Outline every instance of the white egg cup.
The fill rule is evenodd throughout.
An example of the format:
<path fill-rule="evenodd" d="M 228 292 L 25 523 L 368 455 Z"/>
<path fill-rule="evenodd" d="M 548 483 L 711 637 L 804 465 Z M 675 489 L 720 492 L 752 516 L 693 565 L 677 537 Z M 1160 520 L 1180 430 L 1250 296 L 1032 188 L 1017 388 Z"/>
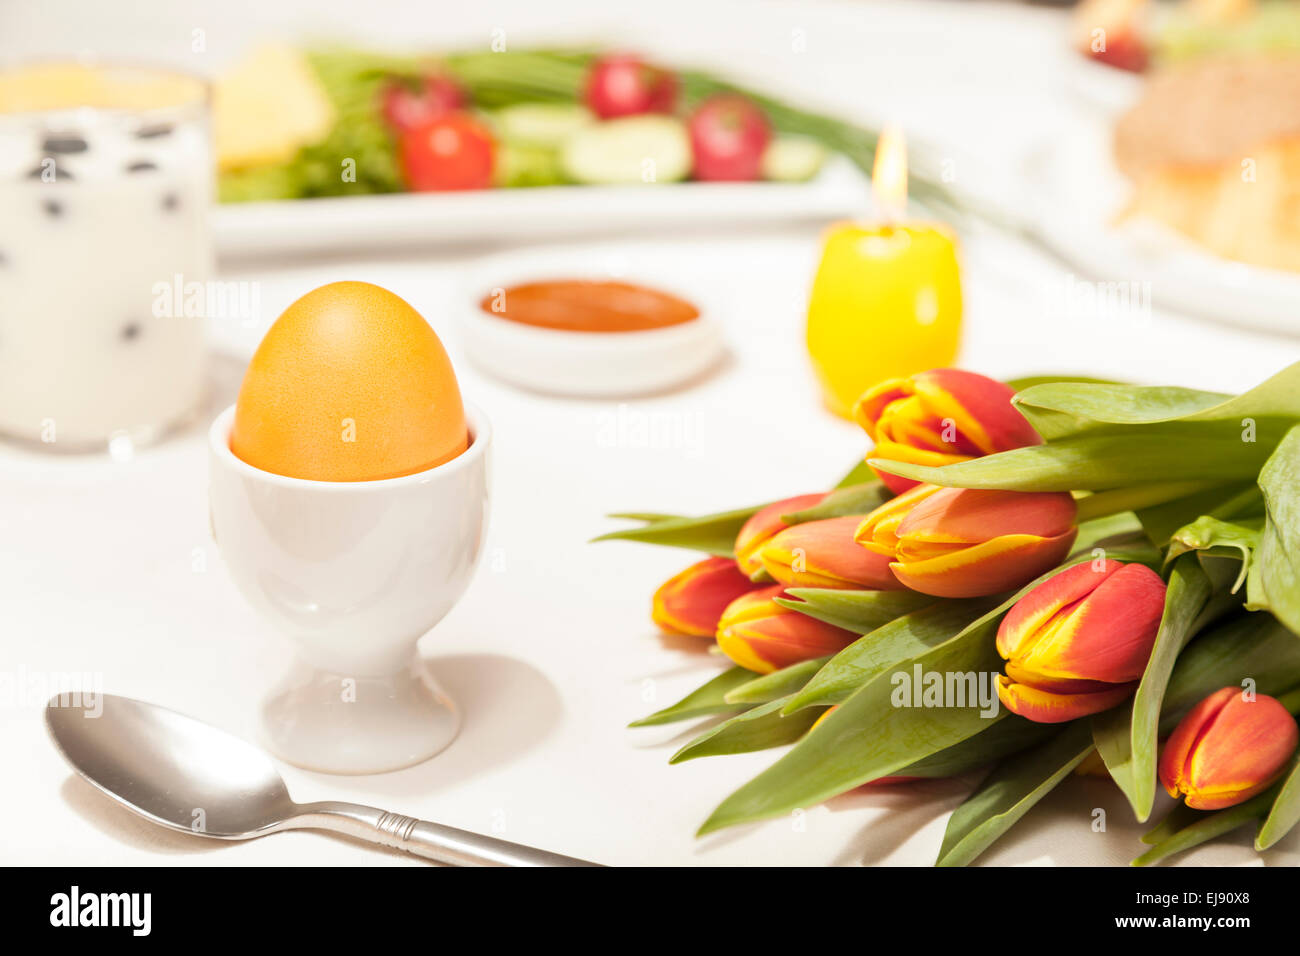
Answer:
<path fill-rule="evenodd" d="M 235 456 L 228 445 L 235 410 L 233 405 L 218 415 L 209 432 L 211 528 L 233 580 L 248 601 L 296 643 L 298 657 L 291 671 L 263 702 L 262 726 L 268 745 L 279 758 L 306 769 L 342 774 L 378 773 L 417 764 L 444 749 L 458 734 L 460 719 L 456 706 L 441 692 L 417 654 L 417 641 L 446 615 L 466 589 L 480 556 L 487 523 L 487 456 L 492 429 L 480 411 L 466 407 L 471 442 L 465 452 L 442 465 L 410 475 L 376 481 L 338 482 L 297 479 L 259 470 Z"/>

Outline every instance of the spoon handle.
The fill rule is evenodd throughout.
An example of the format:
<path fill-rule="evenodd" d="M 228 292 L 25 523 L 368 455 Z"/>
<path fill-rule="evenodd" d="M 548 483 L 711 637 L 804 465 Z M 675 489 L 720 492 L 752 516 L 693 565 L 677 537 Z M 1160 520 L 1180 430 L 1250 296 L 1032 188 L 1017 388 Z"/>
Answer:
<path fill-rule="evenodd" d="M 443 863 L 460 866 L 531 866 L 564 867 L 601 865 L 362 805 L 340 802 L 319 802 L 302 806 L 289 825 L 294 828 L 311 828 L 335 831 Z"/>

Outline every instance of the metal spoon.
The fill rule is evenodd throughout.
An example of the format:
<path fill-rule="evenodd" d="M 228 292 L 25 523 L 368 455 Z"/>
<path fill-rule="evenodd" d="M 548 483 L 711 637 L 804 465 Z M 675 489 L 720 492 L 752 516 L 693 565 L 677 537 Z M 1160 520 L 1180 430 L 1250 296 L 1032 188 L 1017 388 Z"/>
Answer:
<path fill-rule="evenodd" d="M 365 806 L 340 802 L 294 803 L 271 759 L 261 750 L 228 733 L 170 710 L 126 697 L 99 694 L 90 707 L 56 695 L 46 704 L 45 721 L 54 743 L 75 770 L 98 789 L 141 816 L 166 827 L 196 835 L 229 840 L 249 839 L 284 830 L 306 828 L 331 830 L 448 864 L 470 866 L 596 866 L 584 861 Z"/>

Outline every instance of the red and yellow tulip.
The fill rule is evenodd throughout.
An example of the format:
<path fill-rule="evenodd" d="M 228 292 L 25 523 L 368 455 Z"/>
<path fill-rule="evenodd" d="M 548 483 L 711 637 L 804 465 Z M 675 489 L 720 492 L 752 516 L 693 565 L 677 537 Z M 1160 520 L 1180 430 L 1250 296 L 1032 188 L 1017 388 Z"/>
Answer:
<path fill-rule="evenodd" d="M 774 599 L 784 591 L 781 584 L 756 590 L 733 601 L 723 613 L 717 629 L 717 645 L 734 663 L 761 674 L 770 673 L 799 662 L 837 653 L 859 637 L 854 632 L 831 625 L 775 603 Z"/>
<path fill-rule="evenodd" d="M 1135 689 L 1149 659 L 1163 613 L 1166 586 L 1160 576 L 1144 565 L 1107 560 L 1079 564 L 1055 574 L 1021 597 L 1002 620 L 995 645 L 1006 662 L 1006 674 L 998 677 L 999 700 L 1011 711 L 1035 722 L 1056 723 L 1103 711 L 1121 702 Z"/>
<path fill-rule="evenodd" d="M 924 372 L 905 379 L 889 379 L 864 393 L 854 406 L 854 418 L 877 444 L 872 457 L 936 467 L 1039 443 L 1043 440 L 1010 401 L 1015 393 L 1009 386 L 980 374 L 948 367 Z M 888 488 L 900 494 L 918 483 L 913 480 L 876 471 Z"/>
<path fill-rule="evenodd" d="M 893 590 L 903 587 L 890 569 L 890 557 L 862 548 L 854 539 L 855 532 L 862 519 L 858 516 L 849 516 L 800 523 L 780 532 L 770 539 L 758 554 L 761 565 L 773 579 L 786 587 Z"/>
<path fill-rule="evenodd" d="M 671 633 L 707 637 L 714 637 L 722 613 L 731 602 L 758 587 L 747 576 L 741 573 L 733 559 L 722 557 L 710 557 L 692 565 L 671 578 L 658 588 L 652 599 L 652 619 L 662 629 Z"/>
<path fill-rule="evenodd" d="M 1064 560 L 1076 536 L 1074 499 L 1066 492 L 1018 492 L 949 488 L 920 485 L 877 508 L 860 523 L 854 539 L 867 550 L 890 557 L 893 574 L 906 587 L 930 595 L 955 598 L 985 596 L 1020 587 Z"/>
<path fill-rule="evenodd" d="M 1264 791 L 1283 773 L 1300 743 L 1300 730 L 1291 714 L 1274 698 L 1261 694 L 1247 700 L 1240 687 L 1229 686 L 1213 693 L 1194 706 L 1171 735 L 1159 760 L 1159 779 L 1171 796 L 1185 795 L 1186 806 L 1202 810 L 1215 810 L 1237 805 Z"/>
<path fill-rule="evenodd" d="M 760 576 L 763 570 L 758 556 L 765 544 L 774 536 L 790 526 L 781 520 L 781 516 L 813 507 L 827 497 L 825 492 L 791 497 L 765 506 L 749 518 L 738 532 L 734 547 L 736 562 L 743 573 L 751 577 Z"/>

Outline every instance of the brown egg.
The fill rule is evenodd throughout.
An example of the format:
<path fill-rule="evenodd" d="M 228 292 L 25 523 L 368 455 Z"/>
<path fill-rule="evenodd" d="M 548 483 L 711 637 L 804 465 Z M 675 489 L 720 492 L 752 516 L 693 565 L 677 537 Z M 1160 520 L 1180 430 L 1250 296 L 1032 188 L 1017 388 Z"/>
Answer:
<path fill-rule="evenodd" d="M 293 478 L 346 482 L 392 478 L 432 468 L 460 455 L 469 445 L 466 419 L 456 376 L 440 339 L 421 315 L 404 300 L 381 286 L 348 280 L 319 287 L 291 304 L 270 328 L 249 364 L 238 397 L 229 447 L 236 456 L 256 468 Z"/>

